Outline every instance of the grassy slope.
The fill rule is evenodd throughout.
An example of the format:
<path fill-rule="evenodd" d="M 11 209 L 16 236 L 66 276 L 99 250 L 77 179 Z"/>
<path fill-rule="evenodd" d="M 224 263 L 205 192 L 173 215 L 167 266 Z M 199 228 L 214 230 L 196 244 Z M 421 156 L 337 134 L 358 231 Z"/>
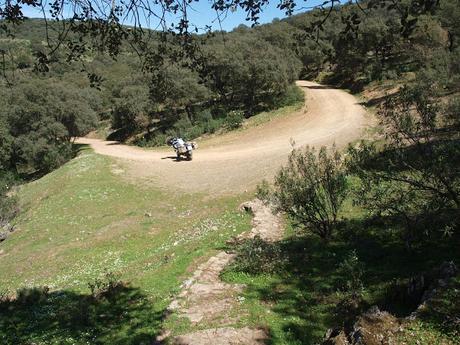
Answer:
<path fill-rule="evenodd" d="M 147 186 L 137 186 L 122 179 L 122 170 L 113 159 L 95 154 L 83 146 L 78 157 L 52 173 L 34 182 L 22 186 L 19 192 L 22 212 L 16 220 L 19 230 L 0 245 L 0 343 L 11 344 L 33 342 L 40 344 L 82 344 L 86 343 L 149 344 L 162 327 L 164 310 L 172 296 L 178 292 L 180 284 L 198 263 L 206 259 L 230 237 L 248 229 L 250 217 L 237 211 L 237 205 L 253 196 L 245 194 L 225 197 L 168 192 Z M 127 287 L 118 291 L 114 299 L 93 300 L 88 284 L 105 277 L 107 272 L 116 272 L 116 278 L 129 283 Z M 269 112 L 264 112 L 248 120 L 245 127 L 256 126 L 300 108 L 301 103 Z M 17 302 L 2 303 L 2 295 L 9 295 L 22 288 L 28 288 Z M 39 291 L 43 285 L 52 289 L 47 298 L 41 298 Z M 110 317 L 118 314 L 125 315 L 119 319 Z"/>
<path fill-rule="evenodd" d="M 364 310 L 372 305 L 377 305 L 383 310 L 387 310 L 399 316 L 407 316 L 416 306 L 407 301 L 400 301 L 394 298 L 394 287 L 408 282 L 408 278 L 437 267 L 444 261 L 449 260 L 460 263 L 460 252 L 448 241 L 456 241 L 460 239 L 435 240 L 409 254 L 397 238 L 392 236 L 390 231 L 377 224 L 368 224 L 360 211 L 348 205 L 344 213 L 348 220 L 343 234 L 329 243 L 322 242 L 316 236 L 298 234 L 291 227 L 286 238 L 279 245 L 282 255 L 288 261 L 279 267 L 277 273 L 248 274 L 233 266 L 223 274 L 224 281 L 247 284 L 242 309 L 246 310 L 247 317 L 241 322 L 255 326 L 266 325 L 270 329 L 271 339 L 270 344 L 316 344 L 320 342 L 328 328 L 341 326 L 345 317 L 337 307 L 346 295 L 340 290 L 350 278 L 338 268 L 350 252 L 355 249 L 364 271 L 363 282 Z M 407 323 L 405 332 L 400 335 L 398 344 L 453 344 L 460 344 L 460 335 L 454 328 L 459 326 L 443 327 L 446 315 L 456 316 L 459 311 L 449 311 L 444 306 L 445 312 L 439 311 L 440 316 L 435 319 L 430 311 L 419 322 Z M 459 310 L 458 291 L 454 289 L 454 296 L 446 296 L 442 302 L 453 310 Z M 428 338 L 437 342 L 425 342 Z"/>
<path fill-rule="evenodd" d="M 13 290 L 24 286 L 35 287 L 45 285 L 64 294 L 89 294 L 87 284 L 107 271 L 115 272 L 152 303 L 144 308 L 136 318 L 148 320 L 153 312 L 160 313 L 167 304 L 171 295 L 176 292 L 189 267 L 195 259 L 206 257 L 224 244 L 225 240 L 249 227 L 249 217 L 239 212 L 236 207 L 249 196 L 211 198 L 203 195 L 179 195 L 145 187 L 141 189 L 124 181 L 117 173 L 116 166 L 112 160 L 85 149 L 78 157 L 56 171 L 33 183 L 23 186 L 19 192 L 24 212 L 17 220 L 19 230 L 0 246 L 4 253 L 0 255 L 0 290 Z M 53 335 L 40 324 L 20 329 L 24 337 L 19 339 L 41 343 L 64 343 L 66 338 L 87 339 L 81 334 L 71 336 L 65 328 L 60 334 Z M 157 333 L 159 324 L 140 324 L 134 329 L 125 324 L 120 331 L 112 331 L 113 323 L 104 328 L 107 338 L 102 334 L 96 336 L 96 340 L 105 342 L 109 339 L 115 343 L 139 343 L 134 340 L 129 341 L 128 334 L 144 329 L 151 336 Z M 12 342 L 11 331 L 7 337 L 7 326 L 0 327 L 0 339 Z M 54 306 L 40 309 L 40 313 L 54 312 Z M 26 314 L 23 309 L 24 315 L 19 312 L 13 316 L 19 319 Z"/>

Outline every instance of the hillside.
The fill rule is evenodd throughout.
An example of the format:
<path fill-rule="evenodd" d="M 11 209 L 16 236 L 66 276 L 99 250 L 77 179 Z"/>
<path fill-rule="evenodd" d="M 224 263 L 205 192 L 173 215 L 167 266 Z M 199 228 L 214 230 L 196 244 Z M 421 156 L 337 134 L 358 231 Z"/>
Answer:
<path fill-rule="evenodd" d="M 456 345 L 460 344 L 459 302 L 460 226 L 460 54 L 459 7 L 451 0 L 437 2 L 397 1 L 397 5 L 370 1 L 333 7 L 323 23 L 324 12 L 315 10 L 252 28 L 242 25 L 231 32 L 202 35 L 151 32 L 135 37 L 132 29 L 93 20 L 76 21 L 76 30 L 59 38 L 53 30 L 46 43 L 43 20 L 27 20 L 8 37 L 0 24 L 1 77 L 0 82 L 0 344 L 233 345 L 287 344 L 358 345 Z M 178 159 L 171 148 L 159 147 L 174 135 L 197 140 L 199 146 L 190 161 Z M 0 3 L 0 20 L 8 15 Z M 70 22 L 50 22 L 57 27 Z"/>
<path fill-rule="evenodd" d="M 27 342 L 46 343 L 82 343 L 88 341 L 99 343 L 124 343 L 137 344 L 149 342 L 161 327 L 161 310 L 167 305 L 170 295 L 176 291 L 189 265 L 225 243 L 225 239 L 246 229 L 249 218 L 238 212 L 237 207 L 245 196 L 211 198 L 194 194 L 187 195 L 161 191 L 152 186 L 140 186 L 128 183 L 119 176 L 119 168 L 111 159 L 83 150 L 77 159 L 70 162 L 60 169 L 33 183 L 25 186 L 19 191 L 23 212 L 17 221 L 19 231 L 2 244 L 2 271 L 1 280 L 2 292 L 23 287 L 27 302 L 25 309 L 17 308 L 7 311 L 8 317 L 2 316 L 0 338 L 4 344 Z M 82 315 L 79 305 L 91 294 L 88 285 L 103 277 L 106 271 L 112 273 L 130 285 L 115 294 L 117 302 L 113 305 L 102 304 Z M 51 293 L 43 306 L 33 290 L 46 285 Z M 40 317 L 28 314 L 27 308 L 34 305 Z M 122 319 L 115 318 L 118 309 L 124 315 Z M 101 317 L 102 312 L 111 315 L 107 320 Z"/>
<path fill-rule="evenodd" d="M 199 148 L 192 162 L 177 162 L 174 154 L 164 150 L 147 150 L 90 139 L 80 138 L 77 143 L 90 144 L 96 153 L 131 161 L 125 168 L 127 174 L 133 179 L 156 180 L 156 184 L 177 190 L 211 193 L 213 195 L 241 192 L 254 189 L 263 178 L 271 179 L 279 168 L 285 162 L 294 142 L 298 148 L 308 144 L 317 146 L 337 144 L 341 147 L 364 136 L 367 128 L 372 121 L 361 106 L 357 105 L 354 97 L 340 90 L 330 89 L 311 82 L 298 81 L 297 85 L 305 92 L 306 105 L 295 112 L 289 108 L 282 108 L 285 114 L 274 117 L 270 121 L 253 126 L 264 114 L 258 115 L 246 122 L 246 128 L 198 141 Z"/>

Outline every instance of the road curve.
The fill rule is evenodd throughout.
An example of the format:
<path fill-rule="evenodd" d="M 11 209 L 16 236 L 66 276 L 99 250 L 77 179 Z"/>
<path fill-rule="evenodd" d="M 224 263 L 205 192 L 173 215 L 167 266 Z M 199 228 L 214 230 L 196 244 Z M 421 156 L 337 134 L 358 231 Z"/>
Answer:
<path fill-rule="evenodd" d="M 79 138 L 76 142 L 90 145 L 96 153 L 119 158 L 118 163 L 122 168 L 116 171 L 121 172 L 131 180 L 151 182 L 159 186 L 187 192 L 204 192 L 222 194 L 239 192 L 252 188 L 264 178 L 270 179 L 286 160 L 292 148 L 291 142 L 295 142 L 296 147 L 307 145 L 315 146 L 330 145 L 334 143 L 340 148 L 363 135 L 363 129 L 370 124 L 370 119 L 363 107 L 359 105 L 357 99 L 344 91 L 306 81 L 300 81 L 297 83 L 306 93 L 305 107 L 289 115 L 280 117 L 258 126 L 204 140 L 194 155 L 193 161 L 175 162 L 173 150 L 148 150 L 107 141 L 85 138 Z"/>

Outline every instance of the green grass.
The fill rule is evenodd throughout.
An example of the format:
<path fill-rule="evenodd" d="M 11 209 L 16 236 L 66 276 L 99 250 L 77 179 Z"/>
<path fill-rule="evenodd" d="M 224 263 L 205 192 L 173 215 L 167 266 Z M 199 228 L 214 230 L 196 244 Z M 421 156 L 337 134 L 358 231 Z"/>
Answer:
<path fill-rule="evenodd" d="M 305 93 L 301 88 L 297 86 L 293 86 L 289 91 L 289 100 L 286 102 L 290 105 L 286 105 L 274 110 L 262 112 L 255 115 L 247 119 L 243 124 L 243 128 L 247 128 L 256 127 L 271 121 L 276 118 L 281 118 L 288 115 L 300 110 L 305 104 Z"/>
<path fill-rule="evenodd" d="M 186 270 L 195 260 L 208 255 L 224 245 L 227 239 L 249 228 L 250 217 L 238 211 L 239 202 L 246 201 L 247 195 L 213 198 L 204 195 L 171 193 L 151 187 L 138 187 L 125 181 L 113 171 L 114 165 L 112 159 L 84 150 L 78 157 L 59 169 L 35 182 L 22 186 L 19 192 L 22 212 L 15 221 L 19 230 L 1 245 L 0 266 L 0 292 L 6 290 L 13 292 L 18 288 L 48 286 L 53 293 L 51 301 L 62 295 L 71 300 L 84 300 L 89 293 L 88 283 L 108 272 L 116 272 L 122 281 L 129 282 L 129 290 L 121 300 L 126 299 L 128 311 L 131 293 L 141 300 L 142 308 L 135 311 L 136 319 L 147 321 L 142 327 L 116 322 L 107 324 L 93 342 L 107 343 L 108 339 L 113 343 L 138 344 L 135 340 L 129 341 L 129 333 L 137 333 L 147 327 L 151 339 L 160 329 L 161 322 L 147 322 L 152 319 L 156 320 L 179 288 L 180 283 L 191 273 Z M 68 337 L 74 339 L 68 343 L 83 344 L 88 340 L 83 331 L 74 333 L 64 328 L 59 332 L 48 330 L 40 322 L 18 327 L 27 341 L 42 344 L 66 343 Z M 48 322 L 56 321 L 52 316 L 57 306 L 49 301 L 38 308 Z M 0 343 L 14 343 L 11 330 L 7 332 L 0 326 Z M 19 308 L 13 319 L 30 312 Z M 121 331 L 113 331 L 115 325 L 121 326 Z"/>
<path fill-rule="evenodd" d="M 398 334 L 396 340 L 397 344 L 414 345 L 426 344 L 447 345 L 456 345 L 460 344 L 460 336 L 458 333 L 455 335 L 447 334 L 442 330 L 435 326 L 430 323 L 418 320 L 411 322 L 405 326 L 401 334 Z"/>
<path fill-rule="evenodd" d="M 299 102 L 295 104 L 287 106 L 274 110 L 270 111 L 262 112 L 254 116 L 247 119 L 244 123 L 243 128 L 249 128 L 256 127 L 271 121 L 274 119 L 279 118 L 290 115 L 294 112 L 300 110 L 303 106 L 305 102 Z"/>
<path fill-rule="evenodd" d="M 410 278 L 439 266 L 443 261 L 450 260 L 460 263 L 460 254 L 451 243 L 458 243 L 458 238 L 436 238 L 416 248 L 410 254 L 395 234 L 385 226 L 368 221 L 364 212 L 347 200 L 343 214 L 347 219 L 341 234 L 327 244 L 313 235 L 298 233 L 291 225 L 286 232 L 286 238 L 277 244 L 288 262 L 281 264 L 274 272 L 262 272 L 258 274 L 249 274 L 237 265 L 232 266 L 224 272 L 223 279 L 228 282 L 246 284 L 242 315 L 248 314 L 241 320 L 241 324 L 268 327 L 271 336 L 269 344 L 316 344 L 322 340 L 328 328 L 343 326 L 343 322 L 352 315 L 353 311 L 345 311 L 339 306 L 349 294 L 342 289 L 350 277 L 340 269 L 340 265 L 352 250 L 356 250 L 357 255 L 364 270 L 362 300 L 356 311 L 356 315 L 374 304 L 401 317 L 407 316 L 415 307 L 412 300 L 395 298 L 394 291 L 395 283 L 404 285 Z M 419 339 L 435 339 L 440 342 L 420 342 L 420 344 L 458 344 L 458 333 L 442 331 L 442 319 L 448 312 L 438 312 L 443 317 L 433 318 L 430 311 L 427 317 L 407 327 L 419 328 Z M 451 315 L 458 315 L 458 293 L 454 296 L 446 296 L 443 300 L 444 306 L 451 305 Z M 406 339 L 411 334 L 408 330 L 398 339 Z"/>

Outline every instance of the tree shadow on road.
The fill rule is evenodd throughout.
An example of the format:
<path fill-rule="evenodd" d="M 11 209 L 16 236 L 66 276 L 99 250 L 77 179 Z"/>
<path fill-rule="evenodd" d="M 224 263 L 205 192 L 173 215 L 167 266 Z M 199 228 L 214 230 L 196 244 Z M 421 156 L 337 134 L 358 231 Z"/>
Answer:
<path fill-rule="evenodd" d="M 339 88 L 329 85 L 312 85 L 308 86 L 301 86 L 309 89 L 318 90 L 326 90 L 333 89 L 337 89 Z"/>

